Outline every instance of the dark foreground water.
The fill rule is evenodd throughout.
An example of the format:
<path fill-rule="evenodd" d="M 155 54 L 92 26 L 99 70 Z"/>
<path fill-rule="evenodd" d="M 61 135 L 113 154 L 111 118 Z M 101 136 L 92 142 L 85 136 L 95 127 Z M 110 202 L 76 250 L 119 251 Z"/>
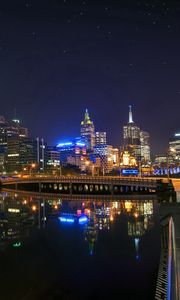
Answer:
<path fill-rule="evenodd" d="M 159 207 L 155 200 L 111 201 L 91 200 L 85 201 L 63 201 L 59 199 L 45 199 L 2 193 L 0 201 L 0 299 L 14 300 L 55 299 L 144 299 L 142 300 L 154 299 L 160 251 L 160 235 L 158 215 Z"/>

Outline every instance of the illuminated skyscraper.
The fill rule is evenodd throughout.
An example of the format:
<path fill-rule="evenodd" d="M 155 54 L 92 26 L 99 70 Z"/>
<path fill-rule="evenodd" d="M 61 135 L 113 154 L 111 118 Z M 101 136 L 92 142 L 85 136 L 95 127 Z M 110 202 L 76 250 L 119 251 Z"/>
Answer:
<path fill-rule="evenodd" d="M 81 126 L 80 131 L 82 140 L 85 142 L 88 151 L 89 150 L 93 150 L 93 149 L 95 145 L 95 128 L 93 123 L 90 119 L 89 114 L 87 109 L 86 108 L 84 119 L 81 123 Z"/>
<path fill-rule="evenodd" d="M 16 155 L 17 147 L 17 145 L 22 144 L 24 139 L 26 140 L 28 137 L 28 129 L 21 126 L 20 122 L 16 117 L 11 121 L 6 121 L 4 117 L 0 115 L 0 172 L 5 172 L 9 161 L 9 156 L 8 158 L 7 153 L 12 154 L 10 149 L 7 148 L 10 147 L 11 149 L 14 142 L 15 139 L 16 141 L 14 145 L 15 149 L 13 150 Z M 17 165 L 16 163 L 15 169 L 17 169 Z"/>
<path fill-rule="evenodd" d="M 129 106 L 129 120 L 127 124 L 128 125 L 123 126 L 123 131 L 124 149 L 126 150 L 138 160 L 140 160 L 141 156 L 141 152 L 140 133 L 140 128 L 135 124 L 133 120 L 131 106 Z"/>
<path fill-rule="evenodd" d="M 140 133 L 141 150 L 141 155 L 142 161 L 146 162 L 150 162 L 150 148 L 149 137 L 150 137 L 148 132 L 142 131 Z"/>
<path fill-rule="evenodd" d="M 175 133 L 174 133 L 172 137 L 170 138 L 169 145 L 169 149 L 172 157 L 173 155 L 174 159 L 174 160 L 179 161 L 180 161 L 180 131 Z"/>

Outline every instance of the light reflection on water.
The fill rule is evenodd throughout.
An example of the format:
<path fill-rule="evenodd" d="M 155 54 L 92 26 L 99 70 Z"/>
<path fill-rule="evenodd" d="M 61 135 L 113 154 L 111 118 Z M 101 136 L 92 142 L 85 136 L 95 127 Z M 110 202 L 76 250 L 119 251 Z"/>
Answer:
<path fill-rule="evenodd" d="M 0 247 L 1 275 L 3 286 L 4 299 L 99 299 L 103 299 L 107 295 L 115 300 L 118 292 L 120 298 L 125 292 L 125 299 L 153 299 L 159 259 L 160 243 L 160 234 L 158 225 L 158 205 L 156 200 L 121 200 L 117 201 L 91 200 L 69 200 L 36 198 L 32 196 L 10 195 L 3 192 L 0 199 Z M 8 283 L 13 287 L 13 292 L 7 289 Z M 12 275 L 11 279 L 4 276 L 7 272 Z M 21 278 L 21 285 L 19 282 L 16 278 Z M 81 223 L 80 218 L 87 221 Z M 120 281 L 122 285 L 119 290 Z M 68 223 L 67 220 L 74 220 Z"/>

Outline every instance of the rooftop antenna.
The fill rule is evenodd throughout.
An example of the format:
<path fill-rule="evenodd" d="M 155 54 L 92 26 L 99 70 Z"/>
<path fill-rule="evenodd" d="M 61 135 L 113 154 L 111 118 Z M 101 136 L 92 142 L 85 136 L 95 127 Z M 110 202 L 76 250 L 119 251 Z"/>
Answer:
<path fill-rule="evenodd" d="M 132 112 L 131 108 L 133 107 L 130 105 L 129 106 L 129 123 L 133 123 Z"/>

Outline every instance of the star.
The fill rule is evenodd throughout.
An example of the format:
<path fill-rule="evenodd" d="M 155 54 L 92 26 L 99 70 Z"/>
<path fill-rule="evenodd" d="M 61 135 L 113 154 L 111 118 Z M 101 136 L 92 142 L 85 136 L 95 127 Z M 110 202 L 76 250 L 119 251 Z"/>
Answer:
<path fill-rule="evenodd" d="M 69 49 L 66 48 L 63 50 L 63 54 L 68 55 L 69 55 Z"/>
<path fill-rule="evenodd" d="M 25 1 L 25 7 L 28 8 L 31 6 L 32 6 L 32 4 L 30 0 L 29 1 Z"/>
<path fill-rule="evenodd" d="M 37 39 L 37 33 L 36 32 L 32 32 L 32 37 L 33 39 Z"/>

